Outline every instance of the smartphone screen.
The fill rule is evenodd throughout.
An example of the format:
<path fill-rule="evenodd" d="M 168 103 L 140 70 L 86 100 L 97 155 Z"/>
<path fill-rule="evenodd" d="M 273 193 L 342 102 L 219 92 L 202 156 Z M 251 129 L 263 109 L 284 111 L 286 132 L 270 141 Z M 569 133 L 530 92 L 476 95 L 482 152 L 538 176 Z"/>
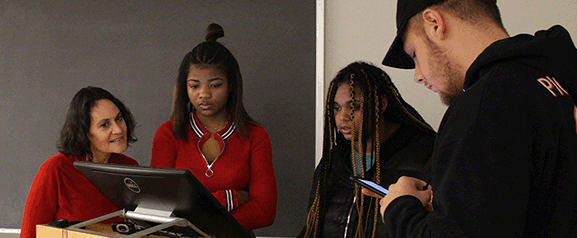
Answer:
<path fill-rule="evenodd" d="M 372 181 L 357 177 L 351 177 L 351 179 L 359 184 L 364 187 L 376 193 L 381 196 L 384 196 L 389 193 L 389 191 L 381 186 L 373 182 Z"/>

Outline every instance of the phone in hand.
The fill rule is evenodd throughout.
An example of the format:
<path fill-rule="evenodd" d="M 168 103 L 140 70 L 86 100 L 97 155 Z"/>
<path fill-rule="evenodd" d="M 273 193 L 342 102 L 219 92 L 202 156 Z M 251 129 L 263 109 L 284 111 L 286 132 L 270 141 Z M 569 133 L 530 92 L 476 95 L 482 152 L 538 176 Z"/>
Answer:
<path fill-rule="evenodd" d="M 372 181 L 364 179 L 359 177 L 352 176 L 349 178 L 353 181 L 366 188 L 373 192 L 374 192 L 382 197 L 383 197 L 389 193 L 389 191 L 383 187 L 377 184 Z"/>

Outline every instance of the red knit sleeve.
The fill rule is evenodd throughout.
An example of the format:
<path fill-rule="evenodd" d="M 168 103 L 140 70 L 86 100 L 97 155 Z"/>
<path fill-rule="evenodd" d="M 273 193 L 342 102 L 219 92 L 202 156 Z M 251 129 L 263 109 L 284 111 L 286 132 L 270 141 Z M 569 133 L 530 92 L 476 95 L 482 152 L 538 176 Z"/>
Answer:
<path fill-rule="evenodd" d="M 157 130 L 153 140 L 152 150 L 151 167 L 157 167 L 174 168 L 178 150 L 176 137 L 172 131 L 172 121 L 168 121 L 160 126 Z"/>
<path fill-rule="evenodd" d="M 21 229 L 21 238 L 36 238 L 36 224 L 46 224 L 55 220 L 55 216 L 58 206 L 58 185 L 59 181 L 57 161 L 52 157 L 45 162 L 40 168 L 33 181 L 26 201 Z"/>
<path fill-rule="evenodd" d="M 235 209 L 231 212 L 238 221 L 248 230 L 266 227 L 272 225 L 276 215 L 277 197 L 277 188 L 272 159 L 272 148 L 269 136 L 262 127 L 256 126 L 251 128 L 249 137 L 251 145 L 250 159 L 251 167 L 249 190 L 249 201 Z"/>
<path fill-rule="evenodd" d="M 229 212 L 232 211 L 238 207 L 237 192 L 237 191 L 232 189 L 228 189 L 226 190 L 222 190 L 214 192 L 212 194 Z"/>

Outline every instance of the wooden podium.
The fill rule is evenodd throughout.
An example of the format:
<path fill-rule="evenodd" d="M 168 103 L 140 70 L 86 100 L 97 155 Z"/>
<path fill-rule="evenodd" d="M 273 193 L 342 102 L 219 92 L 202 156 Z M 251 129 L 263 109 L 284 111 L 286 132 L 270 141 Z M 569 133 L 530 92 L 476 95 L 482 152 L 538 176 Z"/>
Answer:
<path fill-rule="evenodd" d="M 200 237 L 211 238 L 216 238 L 204 232 L 192 224 L 187 220 L 183 218 L 169 217 L 162 217 L 123 210 L 119 210 L 119 211 L 95 218 L 87 221 L 81 222 L 65 228 L 61 228 L 44 225 L 37 225 L 36 238 L 101 238 L 105 237 L 122 238 L 136 238 L 151 235 L 151 234 L 173 226 L 188 227 L 195 231 Z M 100 222 L 118 216 L 125 218 L 154 222 L 159 224 L 127 235 L 114 232 L 109 224 L 98 223 Z"/>
<path fill-rule="evenodd" d="M 97 232 L 100 234 L 91 233 L 82 231 L 74 230 L 70 230 L 65 228 L 61 228 L 44 225 L 36 225 L 36 237 L 39 238 L 106 238 L 113 237 L 118 234 L 114 232 L 109 224 L 97 223 L 88 226 L 84 229 Z"/>

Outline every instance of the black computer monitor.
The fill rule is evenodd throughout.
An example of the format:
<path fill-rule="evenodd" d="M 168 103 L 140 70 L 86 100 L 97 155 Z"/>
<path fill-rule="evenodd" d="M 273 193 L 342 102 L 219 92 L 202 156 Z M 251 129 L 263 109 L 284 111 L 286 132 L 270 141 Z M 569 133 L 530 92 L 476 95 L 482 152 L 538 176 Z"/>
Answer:
<path fill-rule="evenodd" d="M 171 213 L 177 217 L 184 218 L 203 231 L 216 237 L 253 237 L 244 228 L 201 183 L 189 170 L 140 166 L 93 163 L 76 161 L 74 165 L 88 180 L 120 209 L 134 211 L 137 207 Z"/>

